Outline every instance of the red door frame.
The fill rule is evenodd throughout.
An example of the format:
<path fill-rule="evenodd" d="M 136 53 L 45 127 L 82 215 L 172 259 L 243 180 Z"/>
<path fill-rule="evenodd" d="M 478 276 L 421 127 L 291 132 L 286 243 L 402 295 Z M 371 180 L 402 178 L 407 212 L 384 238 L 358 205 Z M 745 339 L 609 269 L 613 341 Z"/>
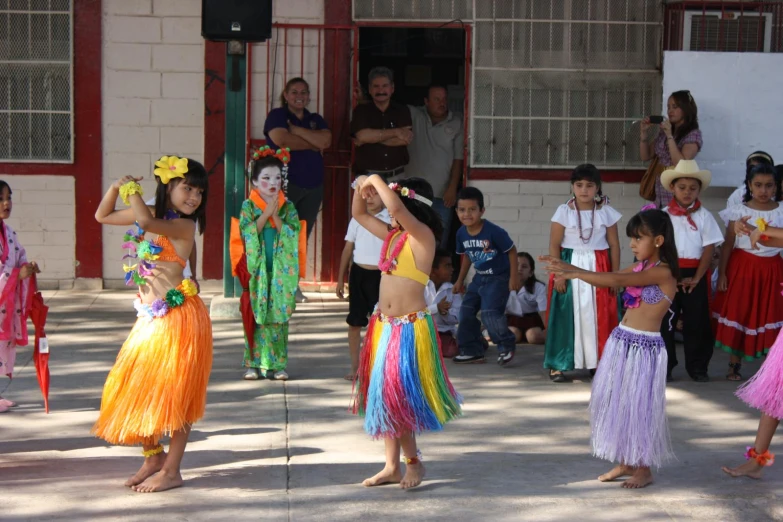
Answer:
<path fill-rule="evenodd" d="M 225 128 L 225 44 L 207 41 L 205 52 L 205 141 L 204 154 L 205 164 L 210 174 L 212 187 L 207 210 L 208 216 L 223 216 Z M 333 125 L 342 119 L 333 116 L 350 114 L 350 103 L 345 96 L 337 96 L 345 90 L 344 83 L 324 82 L 324 99 L 334 101 L 324 107 L 324 118 L 330 122 L 335 140 L 342 139 L 345 143 L 335 142 L 330 150 L 325 152 L 325 162 L 328 166 L 324 186 L 324 207 L 348 209 L 349 195 L 348 166 L 350 162 L 350 144 L 347 123 L 338 128 Z M 324 39 L 324 70 L 333 71 L 334 77 L 350 78 L 352 65 L 350 53 L 355 29 L 351 24 L 351 0 L 325 0 L 325 17 L 323 25 L 310 25 L 302 27 L 333 29 L 335 34 Z M 336 281 L 344 233 L 348 223 L 347 209 L 344 214 L 332 213 L 328 219 L 322 219 L 322 253 L 321 271 L 318 277 L 319 281 Z M 203 279 L 223 279 L 223 249 L 205 249 L 202 256 Z M 208 220 L 204 235 L 205 244 L 224 244 L 223 224 L 218 217 Z"/>
<path fill-rule="evenodd" d="M 0 173 L 11 175 L 55 175 L 70 176 L 75 178 L 75 269 L 75 278 L 103 278 L 103 251 L 101 237 L 102 231 L 101 226 L 93 217 L 102 196 L 103 174 L 102 129 L 102 0 L 75 0 L 73 7 L 73 79 L 74 157 L 72 163 L 0 163 Z"/>

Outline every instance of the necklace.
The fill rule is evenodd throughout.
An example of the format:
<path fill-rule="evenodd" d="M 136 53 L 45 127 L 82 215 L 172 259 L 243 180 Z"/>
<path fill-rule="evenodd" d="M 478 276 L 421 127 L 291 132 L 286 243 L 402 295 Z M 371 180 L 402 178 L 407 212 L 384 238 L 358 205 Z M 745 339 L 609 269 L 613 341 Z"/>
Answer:
<path fill-rule="evenodd" d="M 401 251 L 408 237 L 408 233 L 404 232 L 396 244 L 393 251 L 389 255 L 389 248 L 392 238 L 396 236 L 399 232 L 399 229 L 393 229 L 389 231 L 382 247 L 381 254 L 378 266 L 381 271 L 385 273 L 389 273 L 397 266 L 397 258 Z"/>
<path fill-rule="evenodd" d="M 591 212 L 590 227 L 590 232 L 587 238 L 583 237 L 583 231 L 582 227 L 581 212 L 574 197 L 574 206 L 576 210 L 578 219 L 578 230 L 580 239 L 583 244 L 588 244 L 592 237 L 594 230 L 594 220 L 595 212 L 597 204 L 595 202 Z"/>

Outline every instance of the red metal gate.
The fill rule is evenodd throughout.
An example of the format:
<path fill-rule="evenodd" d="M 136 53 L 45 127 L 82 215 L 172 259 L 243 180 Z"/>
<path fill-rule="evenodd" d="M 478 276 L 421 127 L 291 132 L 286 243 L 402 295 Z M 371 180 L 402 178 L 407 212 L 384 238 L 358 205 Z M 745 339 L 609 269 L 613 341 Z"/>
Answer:
<path fill-rule="evenodd" d="M 326 25 L 274 24 L 272 38 L 266 42 L 248 46 L 248 72 L 247 135 L 250 144 L 256 146 L 264 143 L 263 127 L 266 115 L 271 109 L 279 106 L 279 97 L 287 80 L 298 76 L 308 81 L 311 93 L 310 111 L 319 113 L 324 117 L 332 133 L 332 145 L 323 152 L 325 163 L 324 198 L 321 213 L 308 245 L 308 267 L 306 284 L 335 282 L 338 276 L 340 257 L 344 243 L 343 239 L 350 217 L 350 168 L 352 151 L 350 133 L 350 118 L 356 71 L 352 64 L 352 51 L 359 31 L 351 25 Z"/>

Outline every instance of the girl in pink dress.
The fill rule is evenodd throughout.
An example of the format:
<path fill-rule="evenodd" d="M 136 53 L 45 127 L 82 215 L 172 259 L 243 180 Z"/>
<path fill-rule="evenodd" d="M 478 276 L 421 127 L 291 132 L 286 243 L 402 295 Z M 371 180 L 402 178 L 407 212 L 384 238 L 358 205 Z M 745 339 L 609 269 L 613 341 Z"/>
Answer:
<path fill-rule="evenodd" d="M 12 206 L 12 192 L 7 182 L 0 180 L 0 262 L 2 266 L 0 274 L 0 374 L 12 377 L 16 356 L 16 347 L 28 345 L 28 339 L 26 322 L 30 311 L 32 294 L 29 276 L 40 271 L 36 263 L 27 261 L 25 249 L 19 244 L 16 233 L 5 221 L 10 217 Z M 0 396 L 0 412 L 4 412 L 17 404 Z"/>

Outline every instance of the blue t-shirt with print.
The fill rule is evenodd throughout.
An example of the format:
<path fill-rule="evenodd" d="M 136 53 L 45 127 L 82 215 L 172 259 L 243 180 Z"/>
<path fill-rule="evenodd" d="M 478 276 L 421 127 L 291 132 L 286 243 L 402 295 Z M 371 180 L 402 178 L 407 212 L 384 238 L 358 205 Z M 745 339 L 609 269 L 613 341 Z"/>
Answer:
<path fill-rule="evenodd" d="M 457 242 L 456 249 L 457 254 L 467 254 L 479 275 L 492 276 L 507 276 L 510 271 L 510 265 L 507 253 L 514 247 L 514 243 L 504 229 L 484 219 L 481 231 L 476 235 L 470 235 L 464 224 L 457 232 L 456 238 Z"/>

